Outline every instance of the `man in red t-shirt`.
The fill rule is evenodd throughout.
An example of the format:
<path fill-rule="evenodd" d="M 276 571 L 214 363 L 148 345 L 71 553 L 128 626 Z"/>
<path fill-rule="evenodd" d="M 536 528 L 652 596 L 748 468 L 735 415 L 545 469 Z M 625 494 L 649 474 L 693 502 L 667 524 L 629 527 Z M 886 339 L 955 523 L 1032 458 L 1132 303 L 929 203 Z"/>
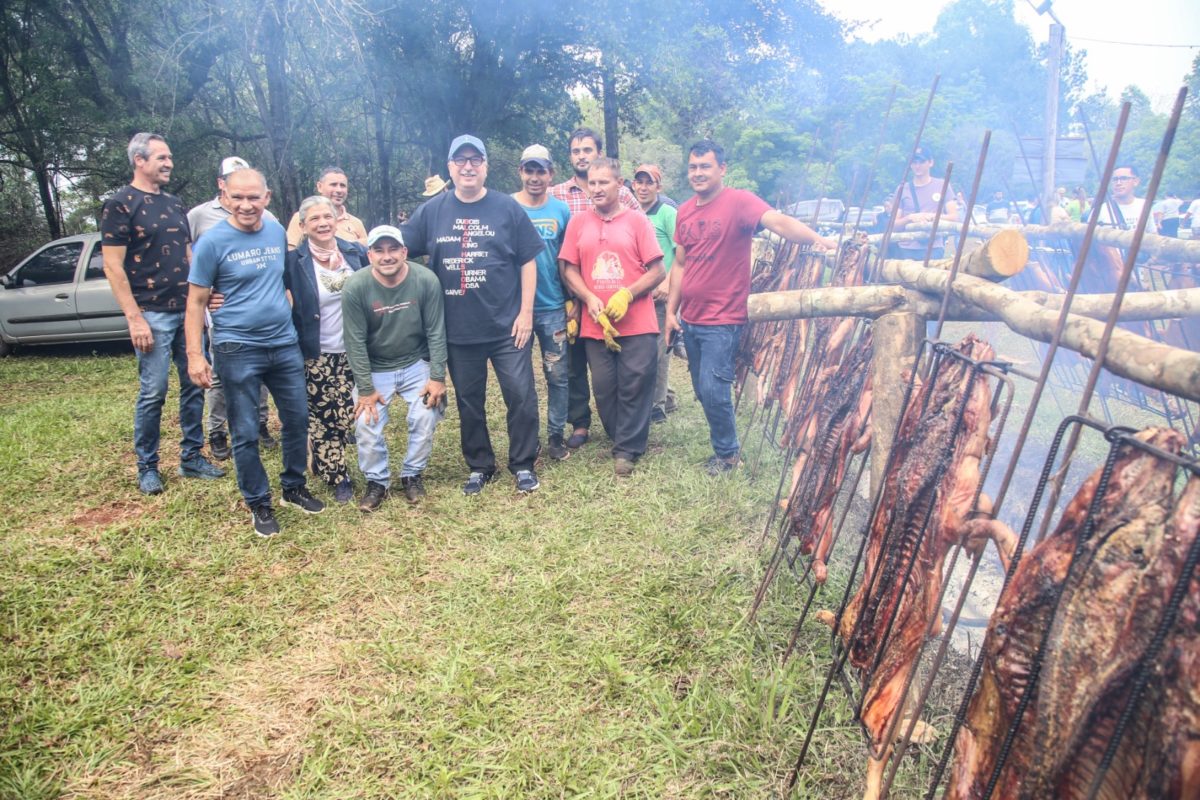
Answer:
<path fill-rule="evenodd" d="M 833 250 L 837 241 L 819 235 L 802 222 L 772 209 L 766 202 L 749 192 L 723 186 L 726 167 L 723 147 L 708 139 L 693 144 L 688 157 L 688 179 L 696 195 L 679 207 L 675 231 L 676 255 L 671 274 L 664 337 L 678 330 L 683 333 L 693 387 L 706 415 L 714 454 L 704 466 L 711 475 L 729 471 L 739 464 L 739 448 L 731 398 L 735 351 L 746 319 L 750 282 L 750 241 L 760 225 L 791 242 Z"/>
<path fill-rule="evenodd" d="M 631 476 L 636 461 L 646 450 L 657 367 L 659 327 L 651 293 L 664 278 L 663 255 L 650 220 L 643 214 L 624 208 L 620 201 L 621 169 L 616 159 L 595 159 L 588 168 L 588 185 L 594 207 L 571 217 L 559 255 L 569 289 L 582 301 L 588 312 L 581 319 L 580 337 L 584 342 L 596 404 L 604 429 L 613 442 L 614 469 L 617 477 Z"/>

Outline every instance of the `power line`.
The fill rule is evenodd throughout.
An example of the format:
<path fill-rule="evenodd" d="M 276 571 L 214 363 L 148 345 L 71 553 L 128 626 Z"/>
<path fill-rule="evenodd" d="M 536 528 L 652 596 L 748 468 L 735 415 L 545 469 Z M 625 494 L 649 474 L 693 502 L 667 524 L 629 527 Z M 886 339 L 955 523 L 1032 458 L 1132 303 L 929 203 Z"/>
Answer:
<path fill-rule="evenodd" d="M 1200 48 L 1200 44 L 1165 44 L 1138 42 L 1121 41 L 1091 38 L 1076 36 L 1068 37 L 1073 41 L 1077 41 L 1127 46 L 1166 48 L 1176 48 L 1195 49 Z"/>

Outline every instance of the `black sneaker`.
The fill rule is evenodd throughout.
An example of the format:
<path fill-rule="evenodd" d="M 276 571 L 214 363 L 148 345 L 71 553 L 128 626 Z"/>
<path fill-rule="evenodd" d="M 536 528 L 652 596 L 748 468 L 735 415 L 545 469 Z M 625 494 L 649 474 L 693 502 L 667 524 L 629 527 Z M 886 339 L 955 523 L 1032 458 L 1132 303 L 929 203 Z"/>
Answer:
<path fill-rule="evenodd" d="M 665 423 L 667 420 L 667 413 L 664 408 L 656 406 L 651 409 L 650 419 L 652 423 Z"/>
<path fill-rule="evenodd" d="M 462 488 L 463 494 L 469 496 L 477 494 L 481 492 L 486 484 L 492 480 L 495 472 L 478 472 L 472 471 Z"/>
<path fill-rule="evenodd" d="M 261 449 L 273 450 L 278 447 L 278 442 L 271 434 L 268 426 L 265 422 L 261 422 L 259 429 L 259 445 Z"/>
<path fill-rule="evenodd" d="M 413 476 L 405 476 L 401 477 L 401 483 L 403 487 L 406 500 L 411 504 L 416 504 L 426 496 L 422 475 L 418 474 Z"/>
<path fill-rule="evenodd" d="M 585 430 L 582 433 L 573 431 L 569 438 L 567 439 L 566 444 L 567 447 L 572 450 L 580 448 L 590 440 L 590 435 L 589 431 Z"/>
<path fill-rule="evenodd" d="M 735 455 L 729 458 L 724 458 L 714 454 L 705 462 L 704 467 L 705 472 L 710 476 L 717 476 L 728 473 L 732 471 L 742 464 L 739 456 Z"/>
<path fill-rule="evenodd" d="M 319 514 L 324 510 L 325 504 L 310 493 L 304 485 L 290 489 L 285 489 L 282 493 L 281 504 L 295 507 L 309 514 Z"/>
<path fill-rule="evenodd" d="M 191 458 L 182 460 L 178 469 L 178 474 L 182 477 L 205 479 L 209 480 L 221 478 L 226 474 L 224 469 L 215 466 L 201 455 L 197 454 Z"/>
<path fill-rule="evenodd" d="M 562 435 L 549 437 L 547 451 L 550 458 L 557 461 L 564 460 L 569 457 L 571 453 L 570 449 L 565 446 Z"/>
<path fill-rule="evenodd" d="M 280 532 L 280 527 L 273 513 L 272 506 L 268 503 L 264 503 L 252 509 L 252 522 L 256 535 L 262 538 L 269 538 Z"/>
<path fill-rule="evenodd" d="M 373 481 L 368 481 L 365 491 L 358 505 L 358 509 L 364 513 L 370 513 L 376 511 L 382 504 L 389 494 L 389 490 L 387 486 Z"/>
<path fill-rule="evenodd" d="M 210 452 L 213 458 L 217 460 L 222 461 L 230 459 L 232 454 L 227 435 L 223 433 L 214 433 L 209 440 Z"/>
<path fill-rule="evenodd" d="M 515 479 L 517 491 L 521 493 L 530 493 L 538 489 L 540 485 L 536 473 L 532 470 L 521 470 L 516 473 Z"/>

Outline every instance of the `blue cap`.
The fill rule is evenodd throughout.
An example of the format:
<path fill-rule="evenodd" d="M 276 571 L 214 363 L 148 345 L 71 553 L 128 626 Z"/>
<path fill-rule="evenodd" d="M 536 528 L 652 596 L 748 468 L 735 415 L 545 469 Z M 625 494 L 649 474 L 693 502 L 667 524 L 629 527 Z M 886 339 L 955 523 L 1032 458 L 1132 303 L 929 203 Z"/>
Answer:
<path fill-rule="evenodd" d="M 454 158 L 458 150 L 467 145 L 473 146 L 486 160 L 487 156 L 486 149 L 482 141 L 478 138 L 474 136 L 464 134 L 457 137 L 453 140 L 450 146 L 448 156 L 448 160 Z"/>

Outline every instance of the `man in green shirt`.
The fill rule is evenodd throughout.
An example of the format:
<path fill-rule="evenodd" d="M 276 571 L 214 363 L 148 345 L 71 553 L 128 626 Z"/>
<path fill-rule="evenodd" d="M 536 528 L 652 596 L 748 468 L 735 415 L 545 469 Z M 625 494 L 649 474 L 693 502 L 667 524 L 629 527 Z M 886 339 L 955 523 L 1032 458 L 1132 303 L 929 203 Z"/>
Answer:
<path fill-rule="evenodd" d="M 662 177 L 661 168 L 652 164 L 643 164 L 636 168 L 633 183 L 633 192 L 641 207 L 653 225 L 658 243 L 664 254 L 663 265 L 667 277 L 675 257 L 674 237 L 676 224 L 676 208 L 664 202 L 660 194 Z M 675 393 L 668 385 L 670 354 L 666 339 L 660 336 L 656 379 L 650 421 L 657 423 L 666 422 L 667 414 L 677 409 Z M 664 327 L 669 280 L 665 280 L 652 292 L 660 332 Z"/>
<path fill-rule="evenodd" d="M 407 250 L 400 229 L 387 225 L 373 228 L 367 236 L 369 270 L 363 269 L 347 278 L 341 295 L 345 347 L 355 382 L 356 435 L 359 465 L 368 482 L 358 508 L 365 513 L 377 510 L 391 489 L 388 451 L 384 435 L 391 399 L 398 394 L 407 405 L 408 447 L 400 478 L 408 502 L 417 503 L 426 494 L 421 475 L 431 455 L 434 431 L 444 412 L 446 392 L 445 381 L 447 354 L 442 292 L 439 280 L 427 268 L 407 260 Z"/>

